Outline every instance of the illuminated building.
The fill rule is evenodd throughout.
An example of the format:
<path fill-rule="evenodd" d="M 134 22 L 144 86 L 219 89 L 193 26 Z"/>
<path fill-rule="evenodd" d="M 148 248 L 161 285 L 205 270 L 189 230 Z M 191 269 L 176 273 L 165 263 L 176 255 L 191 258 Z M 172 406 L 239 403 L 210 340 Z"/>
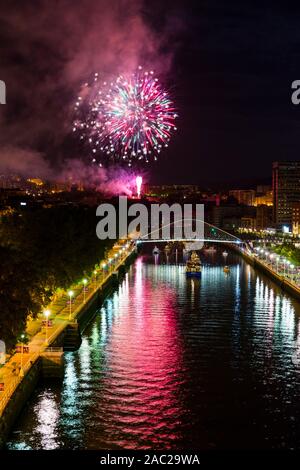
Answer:
<path fill-rule="evenodd" d="M 300 202 L 300 162 L 273 162 L 273 218 L 277 228 L 283 229 L 284 226 L 291 228 L 292 226 L 292 208 L 294 203 Z"/>
<path fill-rule="evenodd" d="M 30 178 L 26 180 L 28 181 L 26 182 L 31 183 L 37 186 L 43 186 L 44 184 L 44 182 L 39 178 Z"/>
<path fill-rule="evenodd" d="M 256 206 L 262 206 L 260 205 L 269 206 L 273 206 L 273 194 L 272 187 L 267 185 L 258 185 L 257 188 L 254 204 Z"/>
<path fill-rule="evenodd" d="M 292 206 L 292 229 L 293 235 L 300 235 L 300 202 L 294 202 Z"/>
<path fill-rule="evenodd" d="M 229 192 L 229 196 L 231 196 L 235 198 L 239 204 L 241 204 L 249 206 L 253 206 L 255 201 L 255 190 L 230 190 Z"/>

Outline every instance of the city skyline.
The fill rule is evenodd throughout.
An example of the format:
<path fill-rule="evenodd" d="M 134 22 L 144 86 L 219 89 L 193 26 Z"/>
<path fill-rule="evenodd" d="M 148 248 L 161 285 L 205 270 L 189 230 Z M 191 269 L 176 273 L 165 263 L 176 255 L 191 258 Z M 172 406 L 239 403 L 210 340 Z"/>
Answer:
<path fill-rule="evenodd" d="M 219 465 L 295 464 L 300 448 L 300 161 L 298 145 L 300 126 L 300 82 L 299 78 L 300 8 L 275 1 L 205 0 L 55 0 L 4 1 L 0 13 L 0 448 L 6 467 L 47 462 L 90 467 L 116 464 L 134 469 L 144 465 Z"/>
<path fill-rule="evenodd" d="M 130 41 L 130 64 L 152 66 L 170 92 L 178 110 L 178 131 L 156 162 L 145 168 L 154 184 L 183 181 L 187 184 L 231 184 L 240 180 L 244 184 L 259 178 L 263 180 L 269 178 L 269 169 L 273 161 L 298 160 L 299 109 L 291 101 L 291 84 L 297 77 L 298 52 L 296 46 L 300 30 L 296 26 L 296 11 L 285 6 L 281 10 L 272 1 L 272 15 L 268 2 L 251 7 L 231 0 L 227 12 L 215 2 L 190 2 L 188 6 L 178 0 L 171 2 L 155 2 L 151 8 L 141 2 L 131 2 L 127 19 L 134 24 Z M 116 70 L 112 55 L 100 49 L 98 55 L 94 53 L 95 39 L 111 42 L 108 32 L 99 33 L 89 15 L 83 16 L 83 23 L 90 34 L 84 35 L 81 27 L 74 20 L 72 34 L 78 34 L 82 41 L 72 48 L 68 37 L 64 34 L 65 22 L 81 13 L 83 5 L 64 15 L 63 5 L 59 6 L 60 15 L 54 17 L 42 1 L 41 8 L 47 20 L 45 26 L 55 26 L 57 36 L 47 33 L 41 28 L 30 28 L 36 23 L 35 10 L 30 7 L 21 6 L 18 14 L 9 6 L 1 11 L 3 53 L 0 59 L 2 78 L 7 85 L 7 103 L 0 107 L 2 125 L 0 171 L 6 167 L 27 170 L 34 167 L 41 177 L 50 172 L 62 172 L 65 160 L 72 162 L 78 158 L 90 167 L 90 156 L 79 155 L 77 143 L 73 140 L 70 113 L 81 83 L 97 70 L 107 72 Z M 119 69 L 128 67 L 121 43 L 127 30 L 119 22 L 117 8 L 110 11 L 102 8 L 103 20 L 112 23 L 113 37 L 119 47 Z M 98 8 L 94 2 L 86 0 L 86 7 L 98 14 Z M 57 50 L 57 57 L 50 60 L 46 50 Z M 10 41 L 9 31 L 12 26 L 17 41 Z M 22 28 L 19 15 L 22 11 L 27 27 Z M 48 81 L 39 80 L 42 73 L 50 77 Z M 31 47 L 34 53 L 29 56 L 26 51 Z M 185 170 L 183 176 L 181 167 L 183 161 Z M 143 57 L 141 45 L 145 48 Z M 140 44 L 136 45 L 137 36 Z M 278 27 L 281 34 L 277 36 Z"/>

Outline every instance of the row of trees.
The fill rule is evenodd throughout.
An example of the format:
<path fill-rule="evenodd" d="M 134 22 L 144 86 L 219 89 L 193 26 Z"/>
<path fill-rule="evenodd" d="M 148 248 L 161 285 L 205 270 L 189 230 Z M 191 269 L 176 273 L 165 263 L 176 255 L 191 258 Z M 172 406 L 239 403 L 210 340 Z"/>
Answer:
<path fill-rule="evenodd" d="M 83 275 L 88 275 L 94 268 L 96 263 L 104 257 L 105 250 L 108 246 L 108 242 L 99 240 L 95 235 L 96 217 L 94 208 L 67 206 L 58 206 L 47 209 L 40 209 L 31 212 L 17 213 L 1 219 L 0 228 L 0 338 L 5 340 L 8 349 L 13 347 L 19 334 L 25 329 L 27 317 L 31 314 L 34 318 L 50 300 L 57 289 L 66 289 L 72 284 L 80 280 Z"/>
<path fill-rule="evenodd" d="M 297 248 L 291 243 L 286 242 L 281 245 L 275 247 L 274 250 L 277 254 L 287 259 L 292 263 L 297 266 L 300 265 L 300 250 Z"/>

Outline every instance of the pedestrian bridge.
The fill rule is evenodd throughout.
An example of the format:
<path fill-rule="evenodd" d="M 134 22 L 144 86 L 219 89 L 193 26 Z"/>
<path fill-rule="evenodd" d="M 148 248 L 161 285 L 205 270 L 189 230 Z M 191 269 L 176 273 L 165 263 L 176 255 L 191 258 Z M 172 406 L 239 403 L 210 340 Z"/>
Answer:
<path fill-rule="evenodd" d="M 242 240 L 234 235 L 215 226 L 207 222 L 197 219 L 184 220 L 184 225 L 182 228 L 183 221 L 168 223 L 170 224 L 163 225 L 159 228 L 151 231 L 145 235 L 138 233 L 132 236 L 136 241 L 137 244 L 142 243 L 179 242 L 185 242 L 189 243 L 193 242 L 212 243 L 219 243 L 242 244 Z M 187 221 L 189 224 L 189 228 L 197 222 L 200 229 L 195 230 L 193 236 L 185 235 L 186 232 L 190 233 L 186 226 Z"/>

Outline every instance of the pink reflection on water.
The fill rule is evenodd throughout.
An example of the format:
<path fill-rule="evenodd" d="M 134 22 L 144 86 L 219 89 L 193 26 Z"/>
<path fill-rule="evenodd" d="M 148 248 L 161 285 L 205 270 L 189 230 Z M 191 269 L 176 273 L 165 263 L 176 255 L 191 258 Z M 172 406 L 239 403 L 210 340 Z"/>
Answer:
<path fill-rule="evenodd" d="M 180 336 L 178 330 L 175 307 L 176 292 L 172 286 L 158 283 L 156 287 L 142 275 L 144 267 L 141 257 L 135 264 L 134 288 L 129 297 L 128 290 L 120 289 L 118 309 L 123 312 L 113 324 L 106 349 L 107 370 L 103 382 L 103 399 L 101 404 L 107 444 L 120 446 L 124 448 L 149 448 L 157 446 L 170 447 L 179 437 L 178 430 L 183 411 L 180 401 L 180 390 L 182 373 Z M 110 427 L 110 423 L 114 423 L 114 428 Z"/>

